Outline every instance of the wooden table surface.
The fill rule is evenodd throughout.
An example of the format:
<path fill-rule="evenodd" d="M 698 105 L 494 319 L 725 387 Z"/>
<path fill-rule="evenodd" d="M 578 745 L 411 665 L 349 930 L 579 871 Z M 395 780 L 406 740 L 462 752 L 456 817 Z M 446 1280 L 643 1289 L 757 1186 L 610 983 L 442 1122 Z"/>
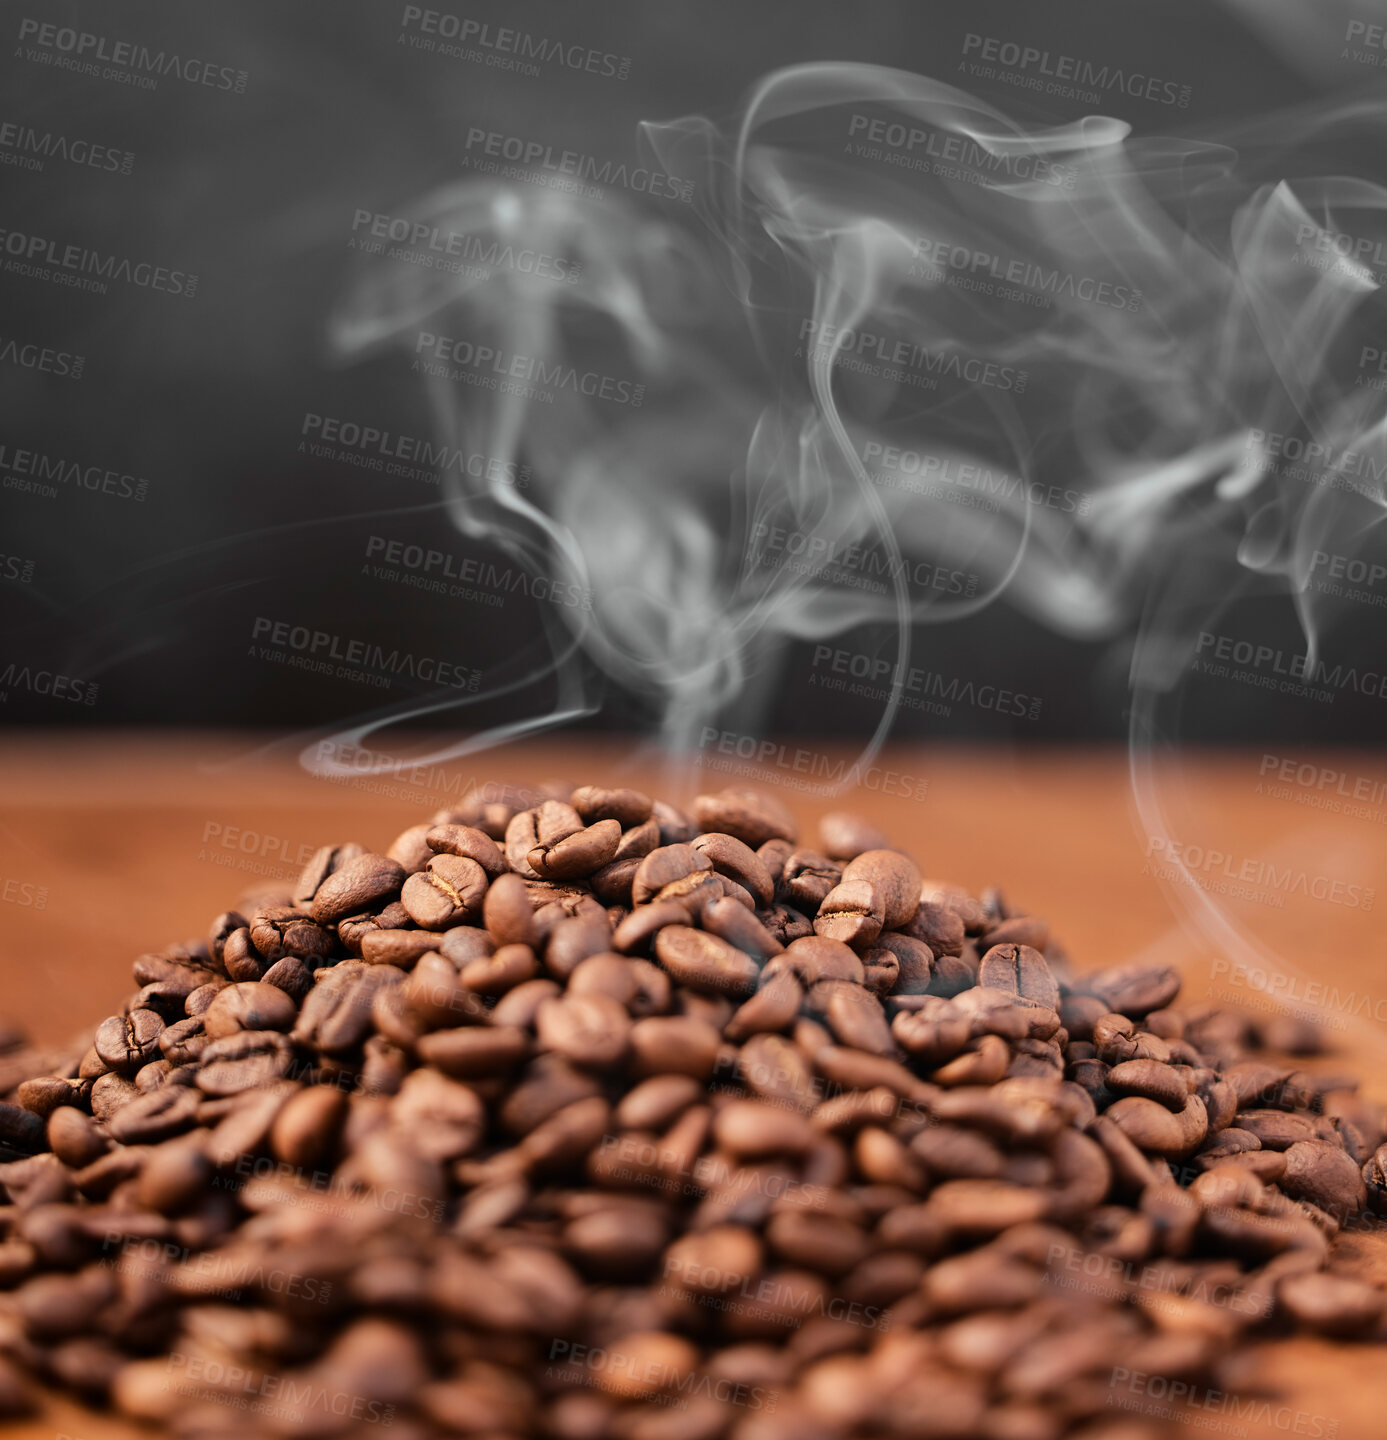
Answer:
<path fill-rule="evenodd" d="M 1221 1002 L 1267 1012 L 1277 994 L 1320 1014 L 1335 1052 L 1325 1063 L 1360 1074 L 1366 1094 L 1387 1102 L 1387 949 L 1379 938 L 1387 853 L 1387 761 L 1371 754 L 1231 751 L 1169 757 L 1143 773 L 1138 801 L 1125 751 L 910 748 L 887 750 L 866 774 L 867 786 L 831 798 L 814 778 L 854 755 L 847 748 L 792 741 L 757 761 L 711 751 L 698 762 L 674 762 L 634 742 L 580 738 L 521 744 L 452 762 L 427 762 L 401 774 L 324 780 L 298 765 L 299 748 L 254 737 L 210 734 L 12 735 L 0 739 L 0 1018 L 20 1022 L 39 1041 L 59 1043 L 91 1029 L 133 988 L 128 966 L 141 951 L 204 933 L 210 919 L 249 887 L 290 879 L 316 845 L 350 839 L 382 849 L 399 830 L 486 781 L 635 784 L 675 801 L 728 784 L 762 783 L 799 817 L 806 839 L 823 810 L 848 807 L 870 816 L 931 875 L 977 887 L 997 883 L 1017 903 L 1046 915 L 1081 970 L 1147 957 L 1178 965 L 1187 980 L 1182 1004 Z M 1387 1436 L 1387 1347 L 1296 1339 L 1258 1346 L 1247 1379 L 1265 1395 L 1252 1406 L 1215 1395 L 1183 1428 L 1209 1437 L 1302 1435 L 1368 1440 Z M 16 1436 L 89 1440 L 140 1432 L 55 1399 L 38 1421 L 9 1429 Z M 1387 1243 L 1377 1231 L 1340 1240 L 1335 1265 L 1387 1282 Z"/>

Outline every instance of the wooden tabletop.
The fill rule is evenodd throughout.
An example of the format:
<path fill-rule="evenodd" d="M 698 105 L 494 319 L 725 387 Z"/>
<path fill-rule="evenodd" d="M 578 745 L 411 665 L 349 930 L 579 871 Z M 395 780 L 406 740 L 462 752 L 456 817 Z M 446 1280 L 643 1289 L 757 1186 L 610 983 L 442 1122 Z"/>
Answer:
<path fill-rule="evenodd" d="M 1216 1001 L 1266 1013 L 1285 999 L 1321 1017 L 1335 1053 L 1325 1063 L 1360 1074 L 1366 1094 L 1387 1102 L 1387 949 L 1379 939 L 1387 871 L 1387 761 L 1369 754 L 1232 751 L 1165 757 L 1136 767 L 1118 750 L 890 749 L 862 773 L 866 784 L 834 797 L 822 781 L 856 758 L 851 748 L 788 739 L 769 748 L 734 740 L 677 763 L 635 741 L 581 738 L 520 744 L 454 761 L 431 758 L 427 746 L 391 744 L 391 752 L 425 757 L 403 773 L 322 779 L 299 765 L 306 738 L 290 743 L 223 734 L 13 735 L 0 739 L 0 1017 L 55 1045 L 87 1031 L 133 990 L 129 963 L 142 951 L 205 933 L 209 920 L 250 887 L 292 879 L 316 845 L 350 839 L 382 849 L 399 830 L 487 782 L 631 783 L 677 801 L 729 784 L 761 784 L 791 809 L 812 841 L 816 815 L 848 807 L 872 818 L 931 875 L 977 887 L 997 883 L 1014 902 L 1045 915 L 1081 970 L 1149 957 L 1178 965 L 1187 980 L 1182 1004 Z M 1301 1435 L 1371 1440 L 1387 1435 L 1387 1347 L 1295 1340 L 1260 1345 L 1247 1380 L 1274 1400 L 1209 1397 L 1184 1428 L 1213 1437 Z M 56 1400 L 50 1413 L 11 1434 L 52 1440 L 56 1430 L 89 1440 L 139 1432 Z M 1336 1263 L 1387 1284 L 1387 1242 L 1375 1232 L 1340 1241 Z M 337 748 L 333 757 L 363 765 L 361 754 Z M 1159 1399 L 1133 1392 L 1132 1403 L 1159 1408 Z"/>

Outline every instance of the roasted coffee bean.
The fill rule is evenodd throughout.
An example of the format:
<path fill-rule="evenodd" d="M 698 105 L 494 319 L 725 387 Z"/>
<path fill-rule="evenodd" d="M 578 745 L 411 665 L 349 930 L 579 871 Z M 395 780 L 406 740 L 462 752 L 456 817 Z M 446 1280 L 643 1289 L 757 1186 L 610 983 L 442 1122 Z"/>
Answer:
<path fill-rule="evenodd" d="M 787 903 L 807 911 L 817 911 L 827 896 L 842 879 L 842 865 L 817 851 L 806 849 L 790 849 L 787 841 L 771 841 L 759 853 L 777 880 L 777 896 Z M 773 852 L 780 861 L 778 872 L 765 857 L 771 846 L 783 846 L 787 852 L 782 857 Z"/>
<path fill-rule="evenodd" d="M 402 901 L 412 920 L 423 929 L 437 932 L 480 916 L 488 883 L 486 873 L 475 860 L 448 854 L 436 854 L 423 869 L 404 880 L 401 895 Z"/>
<path fill-rule="evenodd" d="M 434 1032 L 421 1038 L 416 1046 L 423 1059 L 449 1075 L 462 1079 L 484 1077 L 508 1072 L 529 1053 L 530 1044 L 528 1035 L 517 1027 L 496 1025 L 489 1027 L 469 1027 Z"/>
<path fill-rule="evenodd" d="M 250 1089 L 263 1087 L 287 1074 L 292 1060 L 292 1047 L 288 1038 L 277 1031 L 241 1031 L 211 1043 L 202 1051 L 195 1079 L 198 1089 L 210 1096 L 221 1097 L 236 1095 Z"/>
<path fill-rule="evenodd" d="M 202 1017 L 202 1028 L 209 1039 L 216 1040 L 243 1030 L 288 1030 L 294 1025 L 299 1011 L 292 998 L 281 989 L 265 983 L 232 984 L 219 993 Z"/>
<path fill-rule="evenodd" d="M 639 825 L 651 818 L 653 805 L 650 796 L 634 789 L 607 789 L 591 786 L 584 786 L 572 792 L 570 802 L 583 821 L 588 824 L 608 819 L 614 820 L 624 829 Z"/>
<path fill-rule="evenodd" d="M 300 875 L 291 895 L 294 904 L 307 909 L 326 880 L 340 869 L 366 853 L 365 847 L 354 842 L 335 846 L 331 845 L 320 847 L 306 864 Z"/>
<path fill-rule="evenodd" d="M 250 939 L 259 955 L 270 964 L 288 955 L 293 955 L 309 963 L 315 963 L 332 955 L 334 937 L 310 915 L 292 908 L 279 906 L 256 911 L 251 920 Z"/>
<path fill-rule="evenodd" d="M 1366 1203 L 1365 1183 L 1360 1168 L 1349 1155 L 1336 1145 L 1320 1140 L 1307 1140 L 1294 1143 L 1285 1149 L 1286 1167 L 1277 1182 L 1283 1191 L 1294 1199 L 1306 1201 L 1342 1221 L 1363 1208 Z"/>
<path fill-rule="evenodd" d="M 885 925 L 884 896 L 865 877 L 841 880 L 823 901 L 813 925 L 816 934 L 854 946 L 867 946 L 878 937 Z"/>
<path fill-rule="evenodd" d="M 848 812 L 828 812 L 819 821 L 819 838 L 825 853 L 834 860 L 849 861 L 868 851 L 890 849 L 887 837 L 865 817 Z"/>
<path fill-rule="evenodd" d="M 1349 1336 L 1361 1334 L 1377 1321 L 1384 1308 L 1384 1293 L 1375 1287 L 1346 1277 L 1314 1272 L 1287 1276 L 1277 1284 L 1276 1294 L 1282 1308 L 1301 1323 L 1328 1335 Z"/>
<path fill-rule="evenodd" d="M 1085 990 L 1105 1002 L 1109 1010 L 1139 1019 L 1152 1011 L 1168 1006 L 1178 992 L 1180 983 L 1178 972 L 1169 966 L 1149 965 L 1126 965 L 1112 968 L 1086 977 Z"/>
<path fill-rule="evenodd" d="M 194 1089 L 166 1086 L 147 1094 L 138 1095 L 130 1099 L 111 1115 L 107 1122 L 107 1132 L 111 1138 L 125 1145 L 147 1144 L 166 1140 L 188 1129 L 195 1123 L 201 1098 Z"/>
<path fill-rule="evenodd" d="M 757 853 L 742 841 L 730 835 L 718 833 L 706 833 L 696 837 L 691 843 L 691 848 L 707 858 L 715 871 L 730 878 L 745 888 L 759 907 L 771 904 L 774 898 L 775 882 L 770 870 Z"/>
<path fill-rule="evenodd" d="M 159 1055 L 159 1038 L 165 1027 L 162 1019 L 153 1010 L 137 1009 L 125 1016 L 113 1016 L 98 1027 L 95 1038 L 96 1053 L 111 1070 L 130 1074 Z"/>
<path fill-rule="evenodd" d="M 715 935 L 685 926 L 666 926 L 658 932 L 655 942 L 655 952 L 660 964 L 676 982 L 701 992 L 737 996 L 750 995 L 755 989 L 761 971 L 754 959 Z"/>
<path fill-rule="evenodd" d="M 380 907 L 398 894 L 405 879 L 405 869 L 386 855 L 361 854 L 335 869 L 318 887 L 313 896 L 311 910 L 313 919 L 323 926 L 334 924 L 346 917 Z"/>
<path fill-rule="evenodd" d="M 978 984 L 1015 992 L 1023 998 L 1057 1012 L 1060 1001 L 1059 986 L 1041 952 L 1025 944 L 1006 943 L 993 946 L 982 955 L 978 973 Z"/>
<path fill-rule="evenodd" d="M 1111 1066 L 1104 1075 L 1104 1085 L 1116 1095 L 1138 1095 L 1159 1101 L 1173 1112 L 1182 1110 L 1189 1091 L 1180 1072 L 1172 1067 L 1153 1060 L 1134 1060 Z"/>
<path fill-rule="evenodd" d="M 703 832 L 715 831 L 732 835 L 754 849 L 775 838 L 795 842 L 796 832 L 794 822 L 785 809 L 771 797 L 756 791 L 730 787 L 714 795 L 699 795 L 694 802 L 694 820 Z"/>
<path fill-rule="evenodd" d="M 430 852 L 470 859 L 480 865 L 490 879 L 494 879 L 506 871 L 506 860 L 501 850 L 493 839 L 483 831 L 474 827 L 446 823 L 430 827 L 425 836 L 425 842 Z"/>
<path fill-rule="evenodd" d="M 538 1007 L 535 1020 L 536 1032 L 542 1046 L 584 1068 L 609 1069 L 622 1060 L 626 1052 L 631 1023 L 629 1015 L 620 1000 L 598 993 L 573 993 L 546 1001 Z"/>
<path fill-rule="evenodd" d="M 909 922 L 903 927 L 904 933 L 923 942 L 937 959 L 944 956 L 958 956 L 962 954 L 965 938 L 964 922 L 958 911 L 947 905 L 922 898 Z"/>
<path fill-rule="evenodd" d="M 562 835 L 551 844 L 539 843 L 528 853 L 527 861 L 536 874 L 546 879 L 569 880 L 587 876 L 607 865 L 614 858 L 621 839 L 621 827 L 615 819 L 604 819 L 574 832 Z"/>

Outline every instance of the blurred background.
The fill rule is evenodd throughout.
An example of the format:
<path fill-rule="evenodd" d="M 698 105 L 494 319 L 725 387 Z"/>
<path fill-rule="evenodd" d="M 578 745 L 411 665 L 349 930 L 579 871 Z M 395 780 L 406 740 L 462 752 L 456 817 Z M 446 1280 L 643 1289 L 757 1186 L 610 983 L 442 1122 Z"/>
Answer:
<path fill-rule="evenodd" d="M 1381 193 L 1382 17 L 1369 5 L 1015 3 L 678 5 L 251 3 L 220 9 L 52 1 L 9 9 L 4 56 L 0 497 L 0 724 L 43 727 L 232 726 L 338 737 L 384 717 L 467 731 L 544 724 L 669 734 L 689 745 L 771 734 L 1034 741 L 1126 738 L 1143 684 L 1161 699 L 1137 723 L 1179 741 L 1366 743 L 1381 736 L 1380 385 L 1376 265 L 1387 270 Z M 828 344 L 838 376 L 817 390 L 812 347 Z"/>

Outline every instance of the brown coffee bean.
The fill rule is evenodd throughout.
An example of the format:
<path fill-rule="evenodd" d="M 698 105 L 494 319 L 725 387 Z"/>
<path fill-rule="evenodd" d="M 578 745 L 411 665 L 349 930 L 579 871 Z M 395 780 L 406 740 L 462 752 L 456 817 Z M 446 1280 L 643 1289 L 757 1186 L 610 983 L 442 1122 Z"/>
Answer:
<path fill-rule="evenodd" d="M 1025 946 L 1044 953 L 1049 943 L 1050 929 L 1048 922 L 1041 917 L 1025 915 L 1010 917 L 985 931 L 978 944 L 985 953 L 988 949 L 1001 945 L 1009 944 Z"/>
<path fill-rule="evenodd" d="M 48 1120 L 46 1129 L 49 1148 L 70 1169 L 80 1169 L 94 1162 L 109 1148 L 109 1142 L 84 1112 L 69 1106 L 54 1111 Z"/>
<path fill-rule="evenodd" d="M 1349 1155 L 1336 1145 L 1320 1140 L 1296 1141 L 1285 1149 L 1286 1169 L 1277 1182 L 1285 1193 L 1295 1199 L 1306 1201 L 1341 1221 L 1362 1209 L 1366 1203 L 1366 1188 L 1360 1168 Z"/>
<path fill-rule="evenodd" d="M 250 939 L 259 955 L 271 964 L 287 955 L 293 955 L 311 964 L 327 958 L 333 953 L 333 936 L 308 914 L 290 907 L 276 906 L 256 911 L 251 920 Z M 246 977 L 255 980 L 260 976 Z"/>
<path fill-rule="evenodd" d="M 685 926 L 666 926 L 657 933 L 654 950 L 661 965 L 675 981 L 699 992 L 743 996 L 754 993 L 761 972 L 754 959 L 715 935 Z"/>
<path fill-rule="evenodd" d="M 694 819 L 702 832 L 714 831 L 729 834 L 755 849 L 773 839 L 795 841 L 796 831 L 793 819 L 779 802 L 762 792 L 734 787 L 729 787 L 715 794 L 697 796 L 693 806 Z"/>
<path fill-rule="evenodd" d="M 901 1047 L 927 1065 L 940 1065 L 962 1052 L 972 1036 L 971 1020 L 951 1002 L 937 997 L 921 996 L 919 1009 L 897 1011 L 892 1023 L 893 1035 Z"/>
<path fill-rule="evenodd" d="M 717 1060 L 721 1038 L 717 1029 L 705 1021 L 685 1016 L 653 1016 L 636 1021 L 631 1027 L 629 1039 L 633 1057 L 633 1073 L 641 1076 L 663 1074 L 685 1074 L 704 1081 L 712 1074 Z"/>
<path fill-rule="evenodd" d="M 434 932 L 403 928 L 376 929 L 362 937 L 359 948 L 361 958 L 371 964 L 390 964 L 402 969 L 411 969 L 421 956 L 439 948 L 441 938 Z"/>
<path fill-rule="evenodd" d="M 159 1038 L 165 1027 L 162 1018 L 152 1010 L 138 1008 L 126 1015 L 111 1017 L 98 1026 L 95 1037 L 95 1050 L 100 1059 L 115 1072 L 131 1073 L 159 1056 Z"/>
<path fill-rule="evenodd" d="M 517 875 L 501 875 L 492 882 L 483 900 L 483 924 L 498 945 L 510 943 L 524 944 L 534 947 L 538 940 L 533 919 L 533 910 L 523 879 Z"/>
<path fill-rule="evenodd" d="M 517 1027 L 496 1025 L 489 1027 L 468 1026 L 456 1029 L 436 1031 L 421 1038 L 416 1046 L 420 1057 L 448 1075 L 461 1079 L 468 1079 L 506 1073 L 527 1056 L 530 1048 L 529 1035 Z"/>
<path fill-rule="evenodd" d="M 1202 1103 L 1197 1096 L 1188 1095 L 1181 1112 L 1173 1113 L 1159 1102 L 1139 1096 L 1129 1096 L 1115 1102 L 1106 1112 L 1106 1117 L 1114 1123 L 1143 1151 L 1173 1158 L 1188 1154 L 1200 1144 L 1207 1133 L 1207 1117 Z"/>
<path fill-rule="evenodd" d="M 819 821 L 820 842 L 826 854 L 836 860 L 849 861 L 868 851 L 890 849 L 886 835 L 864 817 L 848 812 L 839 811 L 826 813 Z"/>
<path fill-rule="evenodd" d="M 474 827 L 448 823 L 433 825 L 426 831 L 425 842 L 430 852 L 470 859 L 480 865 L 491 881 L 507 871 L 506 860 L 495 840 L 483 831 Z"/>
<path fill-rule="evenodd" d="M 931 1213 L 948 1229 L 955 1233 L 979 1236 L 995 1234 L 1012 1227 L 1041 1219 L 1048 1205 L 1045 1192 L 1014 1185 L 998 1179 L 950 1179 L 934 1187 L 926 1202 Z"/>
<path fill-rule="evenodd" d="M 1169 966 L 1132 964 L 1110 968 L 1086 977 L 1084 987 L 1087 992 L 1103 1000 L 1111 1011 L 1137 1018 L 1169 1005 L 1179 991 L 1180 983 L 1179 973 Z"/>
<path fill-rule="evenodd" d="M 338 1135 L 350 1103 L 346 1094 L 332 1086 L 309 1086 L 290 1096 L 275 1114 L 269 1134 L 270 1148 L 277 1159 L 298 1168 L 309 1169 L 322 1165 L 335 1150 Z"/>
<path fill-rule="evenodd" d="M 1341 1337 L 1358 1335 L 1373 1326 L 1383 1313 L 1384 1293 L 1375 1287 L 1347 1277 L 1321 1273 L 1304 1273 L 1287 1276 L 1276 1285 L 1276 1296 L 1282 1307 L 1298 1321 L 1321 1333 Z"/>
<path fill-rule="evenodd" d="M 957 1056 L 933 1071 L 930 1077 L 934 1083 L 946 1086 L 995 1083 L 1005 1075 L 1010 1056 L 1006 1042 L 996 1035 L 987 1034 L 969 1043 L 968 1047 Z"/>
<path fill-rule="evenodd" d="M 310 1045 L 328 1055 L 348 1053 L 364 1041 L 370 1032 L 372 1006 L 377 991 L 404 983 L 405 973 L 387 965 L 371 965 L 355 961 L 345 961 L 320 973 L 313 989 L 305 998 L 292 1031 L 292 1038 L 297 1044 Z"/>
<path fill-rule="evenodd" d="M 1056 1013 L 1060 1003 L 1059 987 L 1044 956 L 1037 950 L 1025 944 L 1008 943 L 994 946 L 982 955 L 978 975 L 980 985 L 1011 991 Z"/>
<path fill-rule="evenodd" d="M 775 890 L 775 880 L 765 862 L 753 849 L 735 837 L 724 833 L 711 832 L 699 835 L 691 843 L 693 849 L 707 858 L 715 871 L 732 879 L 748 891 L 758 906 L 766 906 L 773 902 Z"/>
<path fill-rule="evenodd" d="M 1307 1117 L 1270 1109 L 1244 1109 L 1236 1115 L 1238 1127 L 1256 1136 L 1262 1149 L 1284 1151 L 1300 1141 L 1312 1141 L 1318 1138 L 1311 1120 Z"/>
<path fill-rule="evenodd" d="M 641 1082 L 625 1094 L 614 1111 L 614 1119 L 623 1129 L 660 1130 L 672 1123 L 684 1111 L 704 1097 L 703 1087 L 690 1075 L 667 1074 L 654 1076 Z"/>
<path fill-rule="evenodd" d="M 922 898 L 909 922 L 903 928 L 905 934 L 926 944 L 935 958 L 962 955 L 965 939 L 965 928 L 963 919 L 957 910 L 948 905 L 924 898 L 922 885 Z"/>
<path fill-rule="evenodd" d="M 896 1046 L 880 1000 L 865 988 L 847 981 L 828 980 L 817 982 L 806 994 L 806 1003 L 811 1010 L 820 1010 L 834 1036 L 843 1044 L 874 1055 L 891 1056 L 896 1054 Z"/>
<path fill-rule="evenodd" d="M 588 824 L 607 819 L 615 820 L 623 829 L 640 825 L 651 818 L 653 805 L 650 796 L 633 789 L 605 789 L 593 786 L 584 786 L 572 792 L 571 803 L 583 821 Z"/>
<path fill-rule="evenodd" d="M 528 853 L 527 860 L 533 871 L 543 878 L 563 880 L 587 876 L 611 862 L 615 855 L 621 839 L 621 827 L 615 819 L 602 819 L 591 825 L 560 837 L 551 844 L 539 843 Z"/>
<path fill-rule="evenodd" d="M 1132 1060 L 1114 1066 L 1107 1070 L 1103 1081 L 1110 1091 L 1118 1095 L 1137 1095 L 1158 1101 L 1174 1112 L 1182 1110 L 1189 1091 L 1180 1072 L 1172 1067 L 1153 1060 Z"/>
<path fill-rule="evenodd" d="M 667 887 L 699 873 L 712 873 L 713 867 L 711 859 L 688 844 L 675 844 L 658 847 L 647 854 L 638 866 L 632 885 L 632 899 L 636 906 L 646 905 L 653 900 Z"/>
<path fill-rule="evenodd" d="M 840 881 L 824 900 L 812 925 L 816 934 L 851 945 L 866 946 L 876 939 L 884 927 L 883 897 L 866 878 Z"/>
<path fill-rule="evenodd" d="M 237 1095 L 249 1089 L 264 1087 L 287 1074 L 292 1061 L 292 1047 L 288 1037 L 276 1031 L 242 1031 L 212 1042 L 202 1051 L 196 1075 L 197 1088 L 207 1095 L 217 1097 Z M 156 1096 L 169 1093 L 161 1090 Z"/>
<path fill-rule="evenodd" d="M 150 1093 L 132 1097 L 109 1117 L 106 1129 L 111 1138 L 125 1145 L 148 1144 L 165 1140 L 190 1128 L 196 1121 L 200 1098 L 196 1091 L 186 1088 L 165 1086 Z"/>
<path fill-rule="evenodd" d="M 803 999 L 803 990 L 794 976 L 784 972 L 768 976 L 763 973 L 762 982 L 756 992 L 740 1006 L 724 1027 L 724 1033 L 730 1041 L 739 1042 L 757 1033 L 782 1031 L 788 1028 L 798 1016 Z"/>
<path fill-rule="evenodd" d="M 569 993 L 563 997 L 543 1001 L 536 1014 L 536 1031 L 541 1044 L 583 1068 L 608 1069 L 619 1063 L 626 1054 L 631 1021 L 622 1003 L 604 993 Z"/>
<path fill-rule="evenodd" d="M 509 944 L 501 947 L 492 955 L 468 961 L 458 973 L 464 987 L 483 995 L 502 995 L 519 985 L 537 977 L 539 966 L 533 951 L 527 945 Z"/>
<path fill-rule="evenodd" d="M 812 1066 L 803 1050 L 792 1041 L 778 1035 L 758 1034 L 747 1041 L 737 1058 L 737 1071 L 742 1082 L 754 1095 L 783 1107 L 807 1113 L 814 1108 L 821 1095 L 821 1089 L 816 1083 Z"/>
<path fill-rule="evenodd" d="M 265 983 L 232 984 L 219 993 L 202 1017 L 202 1027 L 209 1040 L 219 1039 L 243 1030 L 289 1030 L 298 1018 L 298 1010 L 293 1000 L 281 989 Z"/>
<path fill-rule="evenodd" d="M 488 881 L 485 870 L 474 860 L 449 854 L 436 854 L 426 865 L 425 869 L 410 876 L 403 881 L 402 901 L 412 920 L 424 930 L 439 931 L 481 916 Z"/>
<path fill-rule="evenodd" d="M 388 856 L 368 853 L 357 856 L 334 870 L 322 882 L 313 893 L 311 911 L 314 921 L 323 926 L 334 924 L 348 916 L 378 908 L 398 895 L 406 877 L 404 867 Z"/>

